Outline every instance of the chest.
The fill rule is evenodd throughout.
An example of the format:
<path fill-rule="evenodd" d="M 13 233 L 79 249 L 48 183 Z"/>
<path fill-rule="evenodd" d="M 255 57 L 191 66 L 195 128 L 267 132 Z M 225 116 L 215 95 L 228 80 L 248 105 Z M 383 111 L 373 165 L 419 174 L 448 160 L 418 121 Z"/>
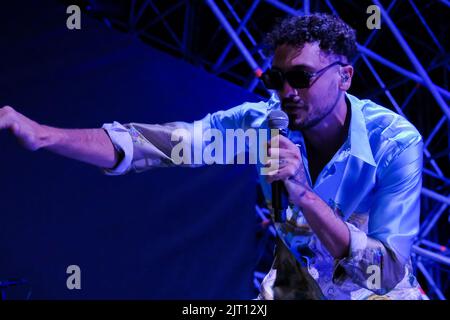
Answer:
<path fill-rule="evenodd" d="M 372 192 L 376 183 L 376 167 L 367 164 L 357 157 L 350 156 L 346 148 L 332 157 L 322 157 L 312 152 L 302 149 L 303 158 L 305 167 L 309 174 L 314 192 L 319 195 L 322 200 L 331 206 L 340 208 L 343 214 L 346 218 L 355 212 L 368 212 L 372 199 Z M 270 204 L 271 198 L 271 186 L 263 176 L 260 180 L 264 195 Z"/>
<path fill-rule="evenodd" d="M 332 156 L 328 156 L 318 155 L 317 153 L 311 152 L 308 156 L 308 168 L 312 182 L 313 186 L 314 185 L 319 175 L 326 165 L 332 158 Z"/>

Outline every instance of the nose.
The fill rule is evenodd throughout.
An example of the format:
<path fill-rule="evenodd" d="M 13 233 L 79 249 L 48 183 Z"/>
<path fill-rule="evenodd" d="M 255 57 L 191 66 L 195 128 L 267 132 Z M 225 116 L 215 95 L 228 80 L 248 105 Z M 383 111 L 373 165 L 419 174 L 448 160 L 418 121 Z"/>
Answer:
<path fill-rule="evenodd" d="M 279 96 L 280 96 L 284 99 L 294 98 L 294 97 L 298 96 L 298 89 L 293 88 L 287 81 L 284 81 L 283 88 L 278 92 Z"/>

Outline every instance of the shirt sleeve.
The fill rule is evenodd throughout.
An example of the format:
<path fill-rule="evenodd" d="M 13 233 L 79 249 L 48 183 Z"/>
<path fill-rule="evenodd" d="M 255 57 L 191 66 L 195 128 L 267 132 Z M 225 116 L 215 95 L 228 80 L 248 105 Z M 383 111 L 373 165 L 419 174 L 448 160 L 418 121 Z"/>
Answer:
<path fill-rule="evenodd" d="M 111 169 L 103 169 L 104 173 L 108 175 L 118 175 L 126 173 L 130 168 L 133 157 L 133 142 L 130 134 L 127 128 L 118 122 L 114 122 L 112 123 L 106 123 L 101 127 L 105 130 L 119 155 L 119 160 L 115 167 Z"/>
<path fill-rule="evenodd" d="M 391 290 L 404 278 L 406 266 L 410 259 L 410 252 L 413 240 L 419 231 L 420 215 L 420 198 L 422 182 L 423 150 L 423 143 L 420 138 L 396 155 L 380 173 L 378 185 L 374 191 L 373 205 L 369 214 L 369 222 L 367 234 L 350 223 L 346 222 L 350 232 L 350 251 L 348 256 L 336 262 L 333 277 L 333 282 L 340 283 L 349 278 L 357 284 L 374 292 L 379 295 L 385 294 Z"/>
<path fill-rule="evenodd" d="M 179 121 L 161 124 L 149 124 L 135 123 L 121 124 L 117 122 L 107 123 L 103 125 L 117 151 L 121 156 L 116 166 L 111 169 L 104 169 L 105 174 L 112 175 L 119 175 L 132 171 L 139 172 L 158 167 L 182 166 L 193 167 L 216 163 L 230 163 L 235 155 L 246 151 L 246 146 L 235 144 L 232 149 L 228 149 L 224 144 L 222 148 L 216 148 L 216 153 L 223 149 L 223 154 L 212 154 L 208 157 L 203 157 L 206 145 L 213 142 L 217 144 L 224 143 L 227 129 L 245 129 L 262 116 L 266 107 L 264 103 L 245 103 L 227 110 L 208 114 L 202 119 L 191 123 Z"/>

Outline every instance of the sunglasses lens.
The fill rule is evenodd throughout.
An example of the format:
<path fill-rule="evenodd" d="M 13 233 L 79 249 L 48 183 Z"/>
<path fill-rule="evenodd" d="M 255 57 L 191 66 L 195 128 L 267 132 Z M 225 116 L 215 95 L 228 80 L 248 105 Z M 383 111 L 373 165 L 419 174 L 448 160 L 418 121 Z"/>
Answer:
<path fill-rule="evenodd" d="M 310 83 L 310 76 L 303 71 L 299 70 L 295 70 L 289 71 L 284 74 L 278 70 L 269 69 L 261 75 L 261 79 L 267 89 L 277 90 L 281 90 L 283 89 L 285 78 L 291 87 L 297 89 L 304 88 L 308 88 Z"/>
<path fill-rule="evenodd" d="M 283 76 L 280 71 L 274 70 L 270 70 L 270 69 L 263 73 L 262 77 L 261 78 L 264 84 L 267 89 L 278 90 L 282 89 L 284 81 Z"/>
<path fill-rule="evenodd" d="M 286 73 L 285 76 L 290 86 L 296 89 L 307 88 L 309 87 L 310 79 L 310 77 L 305 72 L 298 70 L 300 71 L 291 71 Z"/>

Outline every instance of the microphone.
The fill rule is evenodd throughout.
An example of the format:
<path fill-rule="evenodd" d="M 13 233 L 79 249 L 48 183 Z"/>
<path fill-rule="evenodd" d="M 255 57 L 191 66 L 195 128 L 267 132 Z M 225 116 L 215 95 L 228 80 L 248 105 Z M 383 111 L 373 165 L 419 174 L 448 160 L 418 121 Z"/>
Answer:
<path fill-rule="evenodd" d="M 283 181 L 275 181 L 271 183 L 272 191 L 272 206 L 274 214 L 274 222 L 285 222 L 285 218 L 283 214 L 285 210 L 288 206 L 288 201 L 287 192 L 284 185 Z M 280 110 L 272 110 L 268 116 L 268 127 L 271 129 L 278 129 L 278 134 L 285 136 L 287 136 L 287 130 L 289 122 L 288 117 L 286 113 Z"/>

